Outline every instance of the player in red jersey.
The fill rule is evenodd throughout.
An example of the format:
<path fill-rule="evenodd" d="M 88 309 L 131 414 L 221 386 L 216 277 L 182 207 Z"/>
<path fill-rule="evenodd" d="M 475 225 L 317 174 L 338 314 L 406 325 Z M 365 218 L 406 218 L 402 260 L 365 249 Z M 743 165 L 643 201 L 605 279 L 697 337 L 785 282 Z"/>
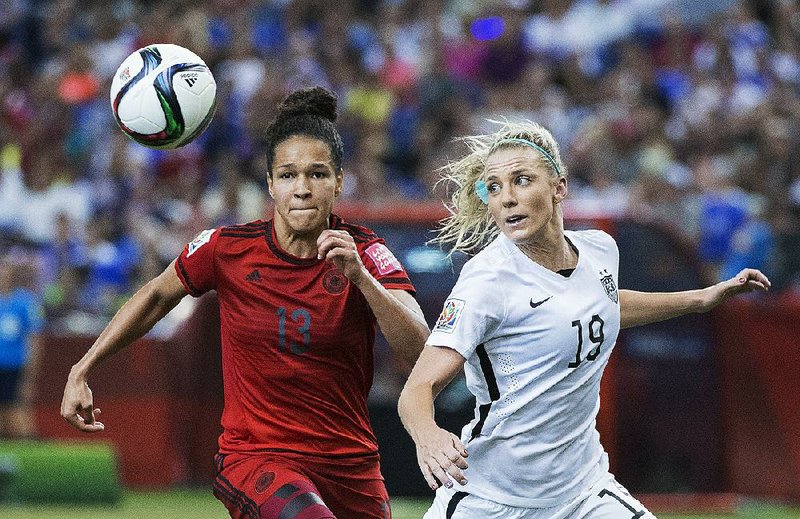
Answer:
<path fill-rule="evenodd" d="M 273 219 L 201 232 L 163 273 L 146 285 L 123 306 L 84 357 L 70 371 L 62 403 L 61 415 L 78 429 L 89 432 L 104 430 L 87 383 L 88 374 L 98 363 L 143 335 L 187 294 L 197 296 L 216 289 L 220 305 L 223 373 L 225 399 L 214 492 L 236 518 L 391 518 L 387 494 L 380 471 L 377 443 L 368 418 L 367 399 L 373 376 L 373 346 L 377 322 L 390 345 L 413 364 L 429 332 L 405 270 L 380 238 L 367 228 L 349 224 L 332 213 L 332 206 L 342 187 L 342 141 L 333 123 L 336 117 L 336 96 L 321 88 L 295 91 L 285 99 L 267 133 L 268 186 L 275 203 Z"/>

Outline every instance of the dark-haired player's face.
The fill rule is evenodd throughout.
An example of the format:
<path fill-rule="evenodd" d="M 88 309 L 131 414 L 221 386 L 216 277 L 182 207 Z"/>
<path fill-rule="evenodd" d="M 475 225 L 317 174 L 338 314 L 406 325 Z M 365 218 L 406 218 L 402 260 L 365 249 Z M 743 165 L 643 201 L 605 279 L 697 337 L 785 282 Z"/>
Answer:
<path fill-rule="evenodd" d="M 324 140 L 302 135 L 295 135 L 276 145 L 272 171 L 269 183 L 269 191 L 275 202 L 275 214 L 276 224 L 287 227 L 288 231 L 297 234 L 316 234 L 326 228 L 335 198 L 342 190 L 342 172 L 335 169 L 332 159 L 329 145 Z"/>

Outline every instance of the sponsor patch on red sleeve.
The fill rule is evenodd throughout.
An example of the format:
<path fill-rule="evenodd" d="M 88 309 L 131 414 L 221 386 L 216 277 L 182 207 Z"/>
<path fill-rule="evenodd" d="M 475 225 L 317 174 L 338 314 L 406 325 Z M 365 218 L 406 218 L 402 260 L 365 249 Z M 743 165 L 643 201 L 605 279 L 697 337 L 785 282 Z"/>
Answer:
<path fill-rule="evenodd" d="M 382 243 L 375 243 L 367 248 L 366 251 L 367 255 L 372 259 L 376 266 L 380 275 L 386 275 L 390 273 L 403 270 L 402 266 L 392 252 Z"/>
<path fill-rule="evenodd" d="M 201 247 L 205 244 L 209 242 L 212 236 L 216 229 L 209 229 L 202 231 L 195 237 L 193 241 L 188 244 L 188 250 L 187 257 L 191 256 L 195 252 Z"/>

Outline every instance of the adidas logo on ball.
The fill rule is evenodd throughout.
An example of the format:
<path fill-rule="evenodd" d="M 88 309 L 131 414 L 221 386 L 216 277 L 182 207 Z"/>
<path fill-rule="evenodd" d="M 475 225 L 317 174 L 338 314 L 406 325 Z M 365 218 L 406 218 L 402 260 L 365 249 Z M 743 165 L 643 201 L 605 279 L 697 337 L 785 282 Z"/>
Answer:
<path fill-rule="evenodd" d="M 184 74 L 181 76 L 186 82 L 189 86 L 190 87 L 194 86 L 198 79 L 198 74 L 194 73 L 189 73 L 191 74 Z"/>

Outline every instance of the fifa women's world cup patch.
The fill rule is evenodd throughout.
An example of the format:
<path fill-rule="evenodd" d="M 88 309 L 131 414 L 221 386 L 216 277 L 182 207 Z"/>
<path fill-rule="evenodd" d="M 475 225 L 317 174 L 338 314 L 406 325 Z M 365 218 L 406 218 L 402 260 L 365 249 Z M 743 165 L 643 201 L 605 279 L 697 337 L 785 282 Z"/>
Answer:
<path fill-rule="evenodd" d="M 210 241 L 211 238 L 216 229 L 208 229 L 200 232 L 188 245 L 188 250 L 187 257 L 190 256 L 202 246 Z"/>
<path fill-rule="evenodd" d="M 434 327 L 433 331 L 448 333 L 452 333 L 462 313 L 462 311 L 465 305 L 465 301 L 458 299 L 449 298 L 445 303 L 442 311 Z"/>
<path fill-rule="evenodd" d="M 386 275 L 393 272 L 402 271 L 403 269 L 399 261 L 389 249 L 383 243 L 375 243 L 367 248 L 366 251 L 367 255 L 372 259 L 376 266 L 380 275 Z"/>

